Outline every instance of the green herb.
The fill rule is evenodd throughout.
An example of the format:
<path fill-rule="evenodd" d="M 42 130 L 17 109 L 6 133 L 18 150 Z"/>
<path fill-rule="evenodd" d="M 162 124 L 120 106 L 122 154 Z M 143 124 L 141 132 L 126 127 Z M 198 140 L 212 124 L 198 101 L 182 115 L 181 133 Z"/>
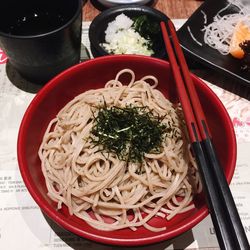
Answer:
<path fill-rule="evenodd" d="M 148 16 L 146 15 L 143 15 L 133 18 L 133 28 L 143 37 L 149 41 L 150 41 L 149 48 L 150 49 L 151 49 L 156 53 L 157 49 L 158 51 L 160 47 L 161 49 L 163 44 L 162 45 L 163 40 L 162 38 L 160 26 L 159 22 L 154 20 Z"/>
<path fill-rule="evenodd" d="M 159 23 L 152 20 L 146 15 L 142 15 L 133 19 L 134 23 L 133 24 L 134 29 L 139 33 L 145 38 L 147 39 L 151 39 L 160 32 L 160 28 Z"/>
<path fill-rule="evenodd" d="M 160 153 L 161 149 L 161 145 L 165 134 L 169 129 L 165 124 L 162 124 L 160 116 L 156 116 L 146 107 L 136 107 L 128 106 L 124 108 L 120 108 L 115 106 L 109 107 L 103 106 L 99 111 L 95 118 L 95 124 L 91 132 L 94 136 L 91 137 L 93 142 L 101 147 L 101 149 L 107 152 L 116 154 L 120 160 L 123 160 L 127 162 L 131 162 L 142 163 L 145 153 Z"/>

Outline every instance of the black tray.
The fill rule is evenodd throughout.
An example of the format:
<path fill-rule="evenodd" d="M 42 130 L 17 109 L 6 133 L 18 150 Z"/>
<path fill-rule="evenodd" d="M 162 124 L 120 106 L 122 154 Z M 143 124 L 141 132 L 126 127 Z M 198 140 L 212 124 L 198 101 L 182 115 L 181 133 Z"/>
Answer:
<path fill-rule="evenodd" d="M 241 61 L 232 57 L 231 55 L 222 55 L 216 50 L 210 47 L 204 43 L 204 32 L 201 30 L 204 26 L 205 17 L 204 19 L 204 13 L 206 14 L 207 22 L 205 25 L 207 25 L 212 22 L 214 17 L 218 12 L 220 10 L 228 5 L 228 2 L 225 0 L 207 0 L 200 6 L 184 24 L 178 31 L 178 36 L 181 44 L 188 58 L 188 61 L 195 61 L 206 66 L 218 71 L 221 73 L 231 77 L 238 80 L 242 84 L 250 87 L 250 72 L 243 72 L 241 69 Z M 237 13 L 239 10 L 231 5 L 230 7 L 223 11 L 223 15 L 231 13 Z M 189 26 L 193 37 L 203 45 L 201 46 L 193 39 L 188 30 Z"/>

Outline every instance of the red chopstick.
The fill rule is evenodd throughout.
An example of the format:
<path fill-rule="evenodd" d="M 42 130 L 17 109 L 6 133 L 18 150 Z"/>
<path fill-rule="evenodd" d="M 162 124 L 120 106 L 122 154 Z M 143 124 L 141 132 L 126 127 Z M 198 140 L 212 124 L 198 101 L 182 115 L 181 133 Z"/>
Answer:
<path fill-rule="evenodd" d="M 212 138 L 201 104 L 190 74 L 187 64 L 178 39 L 173 23 L 169 20 L 167 24 L 172 38 L 172 44 L 169 36 L 168 31 L 164 22 L 161 22 L 161 27 L 164 40 L 169 59 L 176 85 L 178 94 L 182 107 L 190 138 L 191 143 L 198 165 L 211 216 L 215 229 L 219 245 L 220 245 L 221 249 L 250 249 L 249 244 L 228 184 L 218 159 L 212 142 Z"/>

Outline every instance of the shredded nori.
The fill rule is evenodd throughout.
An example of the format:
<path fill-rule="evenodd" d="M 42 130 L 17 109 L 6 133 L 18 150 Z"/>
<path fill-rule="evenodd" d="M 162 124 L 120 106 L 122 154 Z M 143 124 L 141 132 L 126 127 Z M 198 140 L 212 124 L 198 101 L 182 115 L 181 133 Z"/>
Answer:
<path fill-rule="evenodd" d="M 162 123 L 162 118 L 153 114 L 153 112 L 146 107 L 139 107 L 127 106 L 122 108 L 114 106 L 110 107 L 105 106 L 100 108 L 97 115 L 94 119 L 94 125 L 91 132 L 94 136 L 91 137 L 92 141 L 95 145 L 101 146 L 102 150 L 109 153 L 113 153 L 117 155 L 119 159 L 127 162 L 142 163 L 144 158 L 145 153 L 160 153 L 162 142 L 166 133 L 172 129 L 167 125 Z"/>

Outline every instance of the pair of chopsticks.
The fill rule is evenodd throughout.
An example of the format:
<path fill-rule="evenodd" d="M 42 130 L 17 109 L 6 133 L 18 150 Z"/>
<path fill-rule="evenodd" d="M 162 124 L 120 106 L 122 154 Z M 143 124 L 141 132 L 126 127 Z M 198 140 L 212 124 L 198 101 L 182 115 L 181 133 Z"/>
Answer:
<path fill-rule="evenodd" d="M 220 248 L 233 250 L 244 249 L 250 249 L 248 241 L 243 227 L 233 198 L 226 179 L 218 159 L 212 142 L 212 138 L 194 85 L 184 56 L 173 23 L 169 20 L 167 23 L 171 38 L 170 40 L 168 31 L 165 23 L 161 22 L 161 28 L 165 44 L 176 85 L 178 94 L 182 107 L 192 147 L 199 169 L 207 201 L 208 206 L 214 226 Z"/>

